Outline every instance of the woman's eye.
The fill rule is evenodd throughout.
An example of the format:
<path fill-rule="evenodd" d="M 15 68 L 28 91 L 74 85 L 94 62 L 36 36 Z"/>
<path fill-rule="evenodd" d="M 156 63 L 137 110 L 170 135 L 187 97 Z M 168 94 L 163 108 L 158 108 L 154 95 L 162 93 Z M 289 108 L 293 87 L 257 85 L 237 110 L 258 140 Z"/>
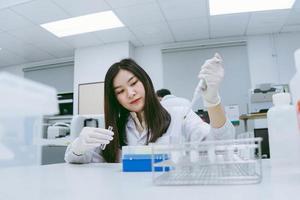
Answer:
<path fill-rule="evenodd" d="M 124 92 L 124 90 L 120 90 L 115 92 L 117 93 L 115 94 L 120 94 Z"/>
<path fill-rule="evenodd" d="M 132 83 L 131 82 L 131 86 L 133 86 L 139 81 L 137 80 Z"/>

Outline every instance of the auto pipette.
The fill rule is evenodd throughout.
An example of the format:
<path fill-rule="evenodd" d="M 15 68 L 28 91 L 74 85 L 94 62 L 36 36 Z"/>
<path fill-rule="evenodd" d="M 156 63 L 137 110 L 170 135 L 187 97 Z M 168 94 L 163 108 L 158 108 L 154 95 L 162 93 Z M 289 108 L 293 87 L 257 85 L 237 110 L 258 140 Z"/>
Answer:
<path fill-rule="evenodd" d="M 100 147 L 103 151 L 106 147 L 106 144 L 101 144 Z M 110 125 L 108 128 L 109 131 L 112 131 L 113 129 L 112 125 L 111 127 Z"/>
<path fill-rule="evenodd" d="M 192 101 L 189 108 L 186 113 L 185 112 L 184 119 L 185 119 L 188 113 L 192 108 L 196 101 L 201 96 L 201 92 L 205 92 L 207 88 L 207 84 L 205 79 L 204 78 L 200 78 L 199 82 L 196 88 L 195 89 L 193 96 Z M 214 62 L 212 63 L 218 64 L 222 62 L 222 58 L 219 53 L 215 53 L 215 54 L 214 58 L 209 62 Z M 202 67 L 203 69 L 203 66 Z"/>
<path fill-rule="evenodd" d="M 195 88 L 191 103 L 184 116 L 184 120 L 185 119 L 187 115 L 192 108 L 196 101 L 197 100 L 198 100 L 201 95 L 201 92 L 205 91 L 207 89 L 207 85 L 205 79 L 200 79 L 196 88 Z"/>

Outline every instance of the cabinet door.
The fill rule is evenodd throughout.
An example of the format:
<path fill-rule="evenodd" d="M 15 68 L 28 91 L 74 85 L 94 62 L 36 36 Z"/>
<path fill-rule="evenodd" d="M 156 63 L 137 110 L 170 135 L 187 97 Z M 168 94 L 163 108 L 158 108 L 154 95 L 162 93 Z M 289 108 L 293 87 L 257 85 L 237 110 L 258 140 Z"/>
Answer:
<path fill-rule="evenodd" d="M 78 95 L 78 113 L 79 115 L 100 114 L 104 114 L 104 82 L 98 82 L 94 83 L 79 84 Z"/>
<path fill-rule="evenodd" d="M 62 146 L 49 145 L 45 146 L 42 146 L 42 153 L 41 151 L 42 157 L 41 164 L 43 165 L 59 163 L 64 163 L 64 156 L 67 146 Z"/>

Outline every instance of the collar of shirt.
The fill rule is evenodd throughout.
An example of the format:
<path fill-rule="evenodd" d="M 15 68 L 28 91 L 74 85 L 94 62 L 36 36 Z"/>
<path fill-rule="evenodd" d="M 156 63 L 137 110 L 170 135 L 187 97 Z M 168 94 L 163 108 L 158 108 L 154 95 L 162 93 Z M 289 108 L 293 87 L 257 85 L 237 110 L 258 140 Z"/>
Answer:
<path fill-rule="evenodd" d="M 146 128 L 140 133 L 137 129 L 134 120 L 130 114 L 128 120 L 126 127 L 127 141 L 129 145 L 141 144 L 145 144 L 146 142 L 147 135 L 148 129 Z"/>
<path fill-rule="evenodd" d="M 143 129 L 146 129 L 146 126 L 144 118 L 144 115 L 143 112 L 141 117 L 142 117 L 141 122 L 140 120 L 135 112 L 130 112 L 130 116 L 131 116 L 135 124 L 136 128 L 140 134 L 141 133 L 145 130 Z"/>

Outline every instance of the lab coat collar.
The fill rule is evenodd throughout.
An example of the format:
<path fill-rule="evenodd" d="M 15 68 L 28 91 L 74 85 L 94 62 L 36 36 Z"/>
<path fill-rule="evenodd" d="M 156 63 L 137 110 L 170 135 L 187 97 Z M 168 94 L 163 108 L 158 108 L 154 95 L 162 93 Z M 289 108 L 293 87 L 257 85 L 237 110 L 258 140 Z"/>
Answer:
<path fill-rule="evenodd" d="M 134 134 L 138 140 L 141 140 L 145 138 L 146 136 L 147 138 L 147 134 L 148 130 L 149 129 L 145 128 L 142 133 L 139 133 L 137 129 L 136 130 L 136 126 L 134 120 L 131 115 L 129 115 L 127 124 L 127 128 L 128 128 L 130 133 Z"/>

